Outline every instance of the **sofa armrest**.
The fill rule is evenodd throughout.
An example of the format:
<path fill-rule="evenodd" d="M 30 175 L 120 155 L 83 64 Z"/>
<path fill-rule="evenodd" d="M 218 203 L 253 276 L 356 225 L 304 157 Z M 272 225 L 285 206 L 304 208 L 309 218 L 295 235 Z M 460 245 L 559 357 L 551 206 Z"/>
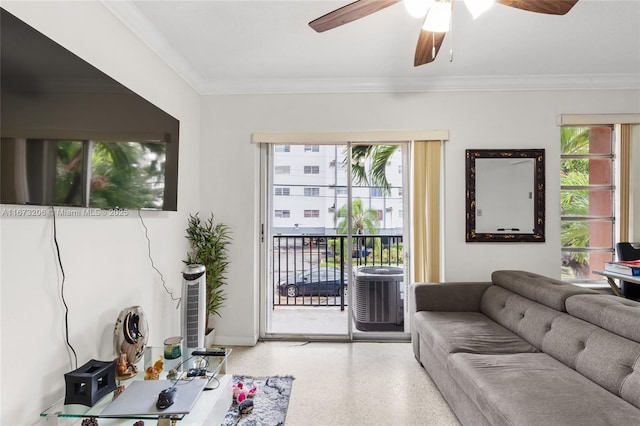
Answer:
<path fill-rule="evenodd" d="M 480 312 L 480 301 L 486 289 L 493 285 L 491 282 L 452 282 L 448 283 L 413 283 L 410 287 L 409 319 L 410 323 L 412 344 L 414 353 L 418 361 L 421 363 L 419 349 L 419 337 L 415 325 L 415 314 L 420 311 L 476 312 Z"/>
<path fill-rule="evenodd" d="M 411 285 L 412 300 L 414 305 L 411 314 L 421 311 L 479 312 L 480 308 L 480 303 L 482 296 L 487 288 L 494 284 L 490 282 L 451 282 L 449 283 L 415 283 Z"/>

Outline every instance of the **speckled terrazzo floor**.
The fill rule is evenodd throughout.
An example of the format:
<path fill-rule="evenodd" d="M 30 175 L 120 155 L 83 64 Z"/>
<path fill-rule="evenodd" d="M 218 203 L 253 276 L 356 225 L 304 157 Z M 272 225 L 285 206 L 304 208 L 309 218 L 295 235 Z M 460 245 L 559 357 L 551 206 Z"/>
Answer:
<path fill-rule="evenodd" d="M 460 424 L 430 378 L 414 357 L 410 343 L 385 343 L 363 342 L 342 343 L 269 341 L 259 343 L 254 347 L 235 347 L 230 359 L 228 369 L 229 373 L 258 376 L 273 375 L 291 375 L 295 377 L 285 425 L 290 426 L 334 425 L 339 426 L 376 425 L 421 425 L 456 426 Z"/>

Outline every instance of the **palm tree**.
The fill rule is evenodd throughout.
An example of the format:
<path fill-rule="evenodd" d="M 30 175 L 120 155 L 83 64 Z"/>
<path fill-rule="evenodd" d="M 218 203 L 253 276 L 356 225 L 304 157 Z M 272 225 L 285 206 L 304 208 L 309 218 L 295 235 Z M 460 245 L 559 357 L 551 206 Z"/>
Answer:
<path fill-rule="evenodd" d="M 399 145 L 353 145 L 351 151 L 352 175 L 355 183 L 359 185 L 364 185 L 382 188 L 388 196 L 390 193 L 390 185 L 386 176 L 386 167 L 389 160 L 399 147 Z M 344 154 L 343 164 L 346 166 L 349 160 L 347 147 Z M 367 159 L 371 159 L 371 165 L 368 174 L 365 165 Z"/>
<path fill-rule="evenodd" d="M 561 186 L 586 187 L 589 183 L 589 159 L 569 159 L 561 161 Z M 568 127 L 570 128 L 561 128 L 561 153 L 565 155 L 574 155 L 587 154 L 589 150 L 589 128 Z M 560 203 L 562 216 L 571 216 L 576 217 L 587 216 L 589 212 L 589 191 L 585 189 L 578 190 L 562 190 Z M 587 247 L 589 243 L 589 223 L 585 221 L 562 221 L 561 226 L 561 247 Z M 564 264 L 570 268 L 575 276 L 580 276 L 589 271 L 589 260 L 588 253 L 582 252 L 572 252 L 562 260 Z"/>
<path fill-rule="evenodd" d="M 353 235 L 372 234 L 377 234 L 379 225 L 378 216 L 378 212 L 373 209 L 369 209 L 365 210 L 361 199 L 357 198 L 352 201 L 352 223 L 351 232 Z M 339 234 L 347 234 L 348 224 L 348 206 L 344 204 L 337 212 L 337 217 L 342 218 L 338 224 L 336 232 Z"/>
<path fill-rule="evenodd" d="M 588 154 L 589 152 L 590 129 L 587 127 L 561 127 L 561 153 L 566 155 L 571 154 Z"/>
<path fill-rule="evenodd" d="M 378 216 L 378 212 L 373 209 L 364 209 L 363 204 L 361 199 L 357 198 L 352 201 L 351 233 L 354 235 L 377 234 L 379 225 Z M 337 212 L 337 217 L 341 219 L 335 231 L 339 234 L 347 234 L 348 226 L 348 206 L 344 204 Z M 372 242 L 362 237 L 357 237 L 353 239 L 354 253 L 358 258 L 367 256 L 366 246 Z"/>

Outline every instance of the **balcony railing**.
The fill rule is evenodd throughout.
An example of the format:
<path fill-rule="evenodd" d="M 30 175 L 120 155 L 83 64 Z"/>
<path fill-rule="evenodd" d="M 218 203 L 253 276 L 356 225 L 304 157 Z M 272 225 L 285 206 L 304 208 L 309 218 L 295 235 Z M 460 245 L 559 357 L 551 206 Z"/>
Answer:
<path fill-rule="evenodd" d="M 276 235 L 272 241 L 272 276 L 273 306 L 338 306 L 343 310 L 347 304 L 349 283 L 348 266 L 351 261 L 353 271 L 362 266 L 402 266 L 403 262 L 402 235 L 359 235 L 352 238 L 352 251 L 348 254 L 348 241 L 346 236 L 307 235 Z"/>

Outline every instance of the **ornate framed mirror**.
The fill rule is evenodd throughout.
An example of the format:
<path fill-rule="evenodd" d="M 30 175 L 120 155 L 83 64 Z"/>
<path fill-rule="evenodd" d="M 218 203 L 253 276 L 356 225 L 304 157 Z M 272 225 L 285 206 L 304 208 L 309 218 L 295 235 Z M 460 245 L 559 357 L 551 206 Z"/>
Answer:
<path fill-rule="evenodd" d="M 512 149 L 508 150 L 470 149 L 466 151 L 466 242 L 545 242 L 545 149 Z"/>

